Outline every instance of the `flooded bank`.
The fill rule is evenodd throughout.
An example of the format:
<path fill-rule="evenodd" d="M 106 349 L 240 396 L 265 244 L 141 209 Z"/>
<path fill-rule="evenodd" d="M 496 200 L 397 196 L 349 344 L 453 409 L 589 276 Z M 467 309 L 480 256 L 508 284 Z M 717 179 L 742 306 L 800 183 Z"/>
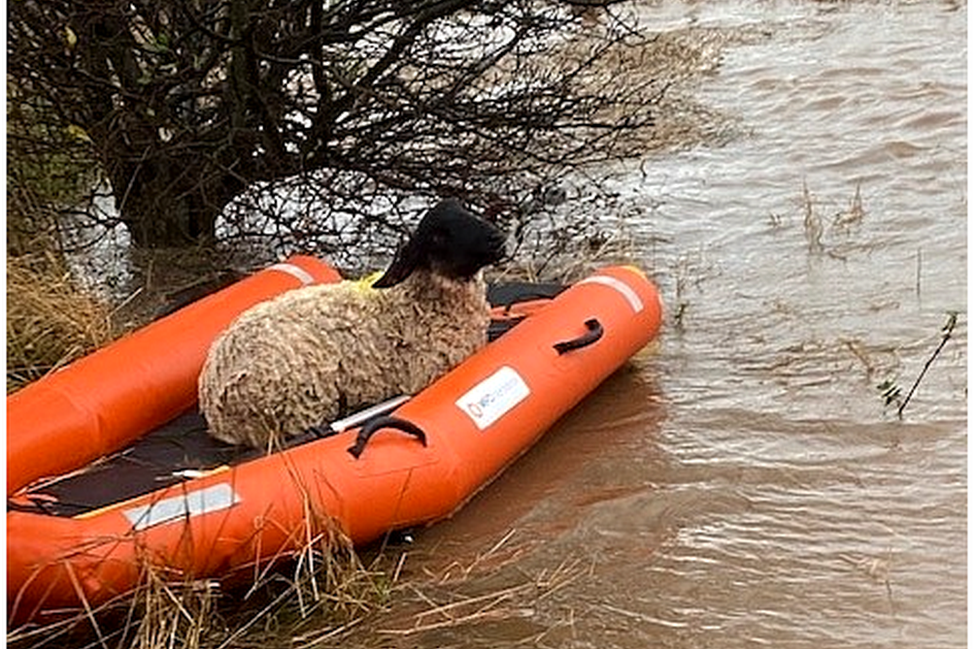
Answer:
<path fill-rule="evenodd" d="M 966 642 L 966 213 L 966 5 L 954 3 L 666 2 L 648 5 L 644 18 L 649 26 L 748 27 L 768 36 L 725 48 L 717 73 L 702 81 L 698 99 L 731 119 L 735 133 L 725 144 L 651 156 L 624 169 L 613 182 L 622 208 L 641 217 L 628 223 L 669 304 L 670 320 L 663 338 L 551 430 L 542 442 L 449 521 L 418 533 L 409 547 L 390 606 L 336 640 L 344 646 L 447 647 L 549 646 L 554 647 L 963 647 Z M 948 312 L 959 312 L 959 323 L 899 420 L 877 388 L 886 379 L 907 391 L 940 342 Z"/>

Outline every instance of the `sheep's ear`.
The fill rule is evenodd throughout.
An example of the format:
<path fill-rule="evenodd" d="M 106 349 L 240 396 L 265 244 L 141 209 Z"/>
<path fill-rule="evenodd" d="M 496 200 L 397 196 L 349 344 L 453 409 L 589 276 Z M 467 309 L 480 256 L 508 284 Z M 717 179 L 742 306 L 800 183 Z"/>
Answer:
<path fill-rule="evenodd" d="M 372 288 L 388 288 L 397 285 L 406 279 L 417 267 L 421 261 L 420 246 L 416 244 L 415 240 L 411 240 L 397 252 L 393 262 L 381 277 L 372 284 Z"/>

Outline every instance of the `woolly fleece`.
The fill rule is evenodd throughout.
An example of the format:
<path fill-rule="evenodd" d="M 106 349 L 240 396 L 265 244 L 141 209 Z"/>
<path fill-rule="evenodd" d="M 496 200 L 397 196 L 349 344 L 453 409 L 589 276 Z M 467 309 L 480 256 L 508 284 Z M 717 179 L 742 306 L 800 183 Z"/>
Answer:
<path fill-rule="evenodd" d="M 400 284 L 383 290 L 364 287 L 361 281 L 299 288 L 245 311 L 220 335 L 210 349 L 199 380 L 199 402 L 213 436 L 225 442 L 263 448 L 371 404 L 401 394 L 414 394 L 485 345 L 489 314 L 481 272 L 472 281 L 453 281 L 428 271 L 416 272 Z"/>

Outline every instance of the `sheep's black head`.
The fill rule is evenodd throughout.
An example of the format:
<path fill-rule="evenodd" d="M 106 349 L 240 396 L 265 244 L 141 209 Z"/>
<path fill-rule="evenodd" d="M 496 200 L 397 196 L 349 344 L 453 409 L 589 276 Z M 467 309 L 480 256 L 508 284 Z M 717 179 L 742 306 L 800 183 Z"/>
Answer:
<path fill-rule="evenodd" d="M 408 243 L 399 250 L 393 262 L 382 277 L 372 284 L 377 288 L 388 288 L 401 282 L 416 270 L 427 270 L 452 279 L 465 280 L 473 278 L 481 268 L 500 260 L 505 255 L 505 235 L 500 229 L 467 211 L 456 199 L 447 199 L 439 203 L 424 216 Z"/>

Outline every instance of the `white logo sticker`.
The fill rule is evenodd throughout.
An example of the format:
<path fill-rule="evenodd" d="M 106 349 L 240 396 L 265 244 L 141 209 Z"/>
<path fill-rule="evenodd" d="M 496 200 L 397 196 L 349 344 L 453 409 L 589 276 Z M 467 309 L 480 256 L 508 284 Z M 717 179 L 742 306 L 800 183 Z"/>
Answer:
<path fill-rule="evenodd" d="M 530 389 L 520 375 L 512 367 L 504 366 L 456 400 L 456 405 L 469 416 L 480 430 L 484 430 L 523 400 L 530 394 Z"/>

